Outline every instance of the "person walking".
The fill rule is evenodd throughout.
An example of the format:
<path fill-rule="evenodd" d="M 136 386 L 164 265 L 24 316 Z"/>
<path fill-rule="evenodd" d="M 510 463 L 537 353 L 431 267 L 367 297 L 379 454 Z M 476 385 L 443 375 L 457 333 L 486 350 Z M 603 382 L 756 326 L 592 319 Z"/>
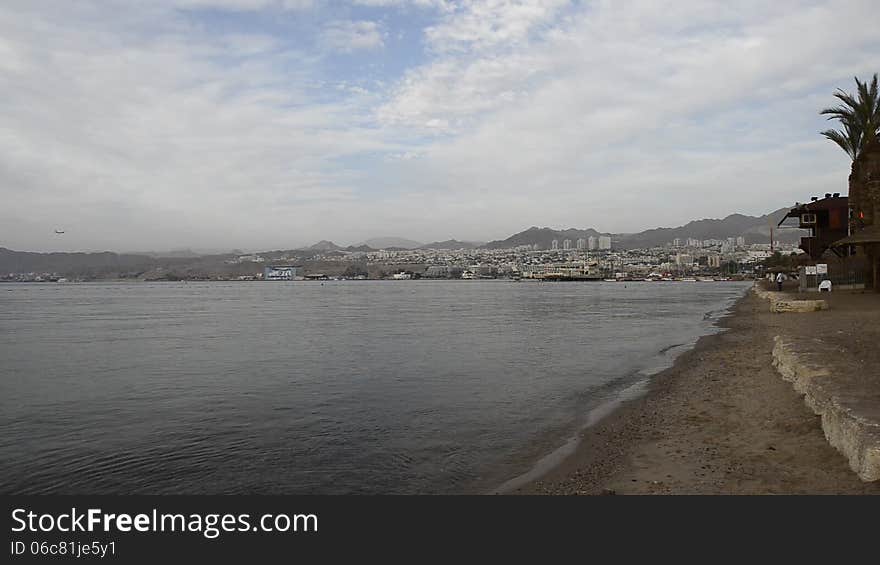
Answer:
<path fill-rule="evenodd" d="M 777 285 L 778 292 L 782 290 L 783 281 L 785 280 L 785 275 L 781 272 L 779 272 L 775 278 Z"/>

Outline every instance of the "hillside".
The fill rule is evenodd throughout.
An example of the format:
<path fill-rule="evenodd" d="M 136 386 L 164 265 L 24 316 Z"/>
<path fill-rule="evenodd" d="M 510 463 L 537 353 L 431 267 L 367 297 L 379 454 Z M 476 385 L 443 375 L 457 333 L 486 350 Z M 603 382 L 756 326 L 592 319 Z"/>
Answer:
<path fill-rule="evenodd" d="M 711 239 L 725 239 L 731 237 L 744 237 L 747 244 L 758 243 L 769 243 L 770 225 L 776 226 L 789 209 L 783 208 L 762 216 L 751 216 L 740 214 L 732 214 L 722 219 L 704 219 L 692 221 L 682 226 L 669 228 L 654 228 L 637 233 L 619 234 L 611 234 L 614 247 L 620 249 L 650 248 L 667 245 L 675 239 L 685 240 L 692 238 L 700 240 Z M 492 241 L 484 246 L 489 249 L 498 249 L 537 244 L 542 249 L 550 248 L 553 240 L 557 240 L 561 246 L 564 239 L 571 239 L 573 247 L 577 239 L 609 234 L 600 233 L 594 229 L 571 229 L 557 230 L 546 227 L 531 227 L 503 240 Z M 806 233 L 801 230 L 784 229 L 773 232 L 776 241 L 793 243 Z"/>
<path fill-rule="evenodd" d="M 116 273 L 125 272 L 141 272 L 154 267 L 159 262 L 155 259 L 144 255 L 120 254 L 111 252 L 89 253 L 43 253 L 14 251 L 4 248 L 0 248 L 0 273 L 57 272 L 71 275 Z"/>
<path fill-rule="evenodd" d="M 478 248 L 485 244 L 478 242 L 459 241 L 455 239 L 452 239 L 440 242 L 434 242 L 426 244 L 420 247 L 423 249 L 448 250 L 471 249 Z"/>
<path fill-rule="evenodd" d="M 592 236 L 604 235 L 593 229 L 574 229 L 556 230 L 546 227 L 541 228 L 533 226 L 524 231 L 513 235 L 503 240 L 498 240 L 487 243 L 484 247 L 488 249 L 498 249 L 511 248 L 526 245 L 532 245 L 536 244 L 542 249 L 550 249 L 553 239 L 558 240 L 560 247 L 565 239 L 570 239 L 574 243 L 577 239 L 582 238 L 586 239 Z"/>

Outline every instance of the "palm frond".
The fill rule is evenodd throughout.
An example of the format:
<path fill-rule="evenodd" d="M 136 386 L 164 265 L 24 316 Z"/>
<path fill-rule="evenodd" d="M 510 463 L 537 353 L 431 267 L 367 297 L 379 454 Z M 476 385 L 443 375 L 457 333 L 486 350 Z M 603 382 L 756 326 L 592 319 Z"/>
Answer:
<path fill-rule="evenodd" d="M 844 126 L 842 130 L 827 130 L 819 133 L 839 146 L 854 160 L 857 159 L 865 147 L 875 142 L 880 136 L 880 96 L 878 96 L 878 75 L 876 72 L 870 81 L 862 81 L 855 76 L 856 88 L 854 95 L 839 88 L 833 95 L 841 104 L 821 110 L 819 115 L 826 115 L 828 120 L 837 120 Z"/>
<path fill-rule="evenodd" d="M 854 161 L 857 157 L 858 153 L 852 142 L 845 133 L 838 130 L 826 130 L 819 133 L 836 144 L 843 149 Z"/>

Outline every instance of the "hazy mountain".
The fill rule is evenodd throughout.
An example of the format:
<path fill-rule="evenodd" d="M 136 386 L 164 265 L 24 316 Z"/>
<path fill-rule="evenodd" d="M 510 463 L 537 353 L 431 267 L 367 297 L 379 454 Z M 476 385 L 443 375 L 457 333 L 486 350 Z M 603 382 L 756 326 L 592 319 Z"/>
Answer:
<path fill-rule="evenodd" d="M 463 249 L 474 249 L 485 245 L 481 242 L 477 242 L 461 241 L 452 239 L 440 242 L 433 242 L 424 245 L 420 248 L 427 249 L 454 250 Z"/>
<path fill-rule="evenodd" d="M 200 253 L 188 248 L 180 249 L 165 251 L 137 251 L 127 252 L 124 254 L 137 255 L 142 255 L 157 258 L 193 258 L 216 253 Z M 221 251 L 215 254 L 223 253 Z"/>
<path fill-rule="evenodd" d="M 356 246 L 350 245 L 343 250 L 353 252 L 368 252 L 375 251 L 377 250 L 367 245 L 362 245 Z"/>
<path fill-rule="evenodd" d="M 365 245 L 374 249 L 387 249 L 391 248 L 410 249 L 415 249 L 423 246 L 423 244 L 416 241 L 398 237 L 381 237 L 368 240 L 359 245 Z"/>
<path fill-rule="evenodd" d="M 136 271 L 142 271 L 153 267 L 157 264 L 157 260 L 151 257 L 143 255 L 119 254 L 110 252 L 90 253 L 42 253 L 13 251 L 5 248 L 0 248 L 0 274 L 11 273 L 24 273 L 33 272 L 37 273 L 52 272 L 74 275 L 93 273 L 112 273 Z"/>
<path fill-rule="evenodd" d="M 702 240 L 709 239 L 725 239 L 731 237 L 744 237 L 747 244 L 758 243 L 770 243 L 770 225 L 774 227 L 774 239 L 779 242 L 795 243 L 807 232 L 795 229 L 777 229 L 776 225 L 790 208 L 783 208 L 762 216 L 749 216 L 741 214 L 732 214 L 722 219 L 705 219 L 693 221 L 675 228 L 657 228 L 633 234 L 617 234 L 612 238 L 616 247 L 627 249 L 660 246 L 665 245 L 677 238 L 684 240 L 690 238 Z"/>
<path fill-rule="evenodd" d="M 677 238 L 684 240 L 691 238 L 702 240 L 709 239 L 725 239 L 731 237 L 744 237 L 747 244 L 756 243 L 770 243 L 770 224 L 774 229 L 774 239 L 778 242 L 794 243 L 806 233 L 802 230 L 792 229 L 777 229 L 776 225 L 790 208 L 783 208 L 762 216 L 749 216 L 741 214 L 732 214 L 722 219 L 705 219 L 692 221 L 682 226 L 671 228 L 656 228 L 637 233 L 619 234 L 611 234 L 614 247 L 620 249 L 648 248 L 667 245 Z M 602 234 L 593 229 L 573 229 L 557 230 L 549 228 L 532 227 L 504 239 L 490 242 L 484 246 L 489 249 L 510 248 L 523 245 L 538 245 L 540 249 L 550 249 L 553 240 L 558 240 L 560 249 L 565 239 L 572 240 L 572 247 L 576 247 L 576 239 L 608 234 Z"/>
<path fill-rule="evenodd" d="M 561 249 L 564 239 L 570 239 L 572 242 L 572 247 L 576 247 L 576 243 L 577 239 L 582 238 L 586 239 L 592 236 L 603 235 L 593 229 L 587 229 L 583 230 L 577 229 L 556 230 L 546 227 L 541 228 L 533 226 L 524 231 L 513 235 L 503 240 L 498 240 L 487 243 L 484 247 L 490 249 L 498 249 L 511 248 L 524 245 L 538 245 L 540 249 L 550 249 L 553 240 L 557 240 Z"/>
<path fill-rule="evenodd" d="M 303 249 L 303 250 L 308 251 L 318 251 L 320 252 L 337 251 L 342 249 L 342 247 L 338 246 L 331 241 L 326 240 L 322 240 L 310 246 Z"/>

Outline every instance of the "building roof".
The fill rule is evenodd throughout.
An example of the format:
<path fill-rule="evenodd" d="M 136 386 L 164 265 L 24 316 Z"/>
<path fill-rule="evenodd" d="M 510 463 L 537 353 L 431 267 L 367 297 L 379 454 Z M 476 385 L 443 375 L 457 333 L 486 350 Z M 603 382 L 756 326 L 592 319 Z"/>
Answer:
<path fill-rule="evenodd" d="M 828 210 L 836 208 L 844 208 L 848 207 L 848 196 L 832 196 L 834 195 L 806 203 L 798 203 L 781 219 L 778 225 L 782 225 L 785 220 L 791 217 L 798 217 L 804 213 L 815 212 L 821 210 Z"/>
<path fill-rule="evenodd" d="M 837 241 L 831 244 L 832 247 L 837 247 L 849 245 L 863 245 L 880 243 L 880 225 L 871 225 L 847 237 Z"/>

